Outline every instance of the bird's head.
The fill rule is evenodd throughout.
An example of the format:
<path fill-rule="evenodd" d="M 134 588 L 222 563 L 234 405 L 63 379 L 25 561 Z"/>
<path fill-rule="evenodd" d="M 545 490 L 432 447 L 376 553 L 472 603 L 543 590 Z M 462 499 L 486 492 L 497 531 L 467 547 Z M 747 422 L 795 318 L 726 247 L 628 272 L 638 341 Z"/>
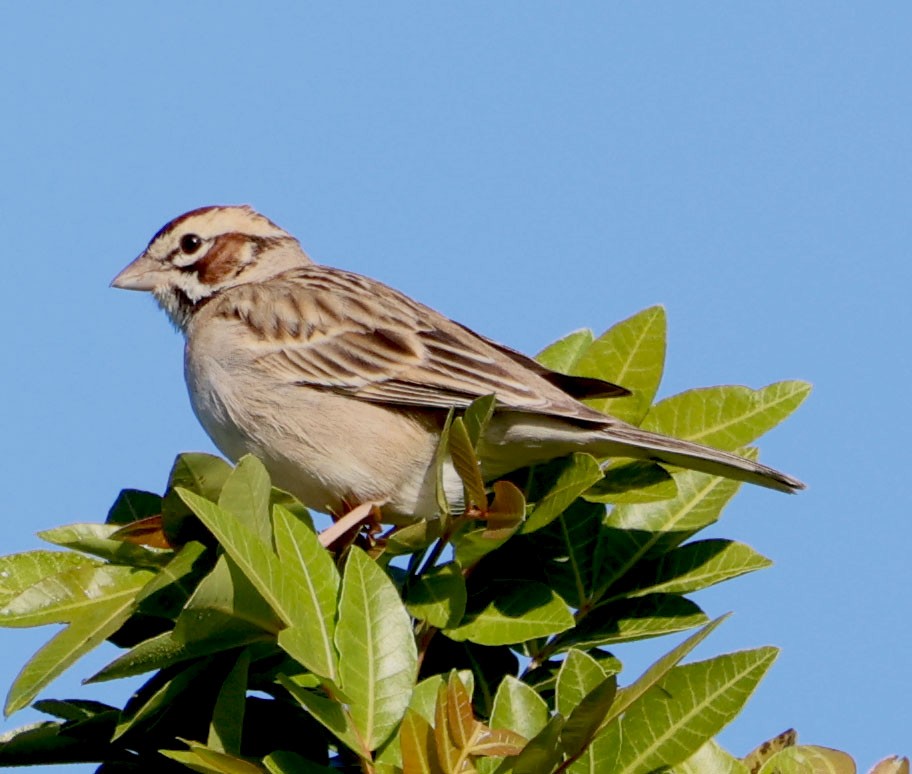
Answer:
<path fill-rule="evenodd" d="M 294 237 L 248 206 L 210 206 L 191 211 L 172 220 L 155 234 L 144 252 L 119 273 L 111 283 L 113 287 L 151 292 L 178 328 L 184 329 L 196 308 L 228 288 L 267 279 L 290 269 L 312 263 Z"/>

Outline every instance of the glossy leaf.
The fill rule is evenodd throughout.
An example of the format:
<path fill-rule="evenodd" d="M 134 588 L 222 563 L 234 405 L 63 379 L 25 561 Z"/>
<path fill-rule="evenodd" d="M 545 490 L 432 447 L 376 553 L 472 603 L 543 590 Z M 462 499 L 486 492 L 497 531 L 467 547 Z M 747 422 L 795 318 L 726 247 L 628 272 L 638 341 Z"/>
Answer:
<path fill-rule="evenodd" d="M 658 464 L 642 460 L 632 461 L 619 460 L 602 469 L 605 476 L 582 494 L 587 501 L 601 503 L 643 503 L 656 502 L 671 499 L 677 494 L 677 486 L 671 474 Z"/>
<path fill-rule="evenodd" d="M 65 526 L 39 532 L 38 536 L 47 542 L 65 547 L 71 550 L 91 554 L 116 564 L 155 568 L 162 566 L 171 560 L 173 553 L 169 550 L 151 548 L 114 539 L 110 536 L 121 528 L 115 524 L 82 523 Z"/>
<path fill-rule="evenodd" d="M 217 502 L 220 508 L 233 514 L 240 520 L 261 540 L 269 544 L 272 539 L 272 527 L 270 519 L 270 505 L 271 483 L 269 475 L 263 463 L 255 457 L 248 454 L 241 458 L 222 486 Z"/>
<path fill-rule="evenodd" d="M 250 661 L 250 652 L 244 649 L 238 657 L 218 692 L 211 720 L 207 742 L 208 747 L 214 750 L 238 756 L 241 748 L 241 738 L 244 718 Z"/>
<path fill-rule="evenodd" d="M 464 623 L 457 627 L 445 630 L 447 636 L 457 641 L 467 640 L 484 645 L 507 645 L 559 633 L 573 626 L 573 617 L 566 605 L 553 591 L 538 583 L 525 583 L 519 588 L 513 588 L 487 605 L 483 610 L 468 617 Z"/>
<path fill-rule="evenodd" d="M 97 584 L 90 583 L 84 586 L 80 583 L 68 584 L 64 597 L 58 598 L 42 612 L 51 619 L 71 620 L 68 626 L 57 634 L 32 657 L 19 673 L 9 691 L 5 707 L 6 714 L 11 714 L 25 706 L 49 683 L 78 659 L 99 645 L 122 626 L 134 609 L 136 594 L 152 576 L 150 572 L 114 566 L 105 566 L 94 571 Z"/>
<path fill-rule="evenodd" d="M 333 769 L 314 762 L 292 752 L 284 750 L 280 750 L 267 755 L 263 760 L 264 765 L 270 774 L 337 774 L 337 769 Z"/>
<path fill-rule="evenodd" d="M 642 561 L 663 553 L 686 540 L 696 532 L 717 520 L 722 510 L 740 488 L 740 482 L 692 471 L 681 471 L 675 476 L 679 494 L 670 500 L 655 503 L 618 505 L 608 516 L 596 550 L 595 563 L 597 569 L 596 588 L 602 591 L 610 588 L 624 577 Z"/>
<path fill-rule="evenodd" d="M 545 494 L 536 501 L 532 511 L 521 529 L 523 533 L 532 532 L 545 526 L 560 514 L 578 497 L 603 477 L 598 463 L 590 454 L 576 453 L 554 464 L 551 481 Z"/>
<path fill-rule="evenodd" d="M 419 713 L 414 710 L 409 709 L 404 716 L 400 729 L 399 735 L 403 765 L 402 766 L 403 774 L 445 774 L 438 761 L 433 729 L 430 723 Z"/>
<path fill-rule="evenodd" d="M 37 550 L 0 557 L 0 608 L 4 607 L 13 599 L 30 587 L 55 575 L 79 569 L 98 567 L 101 563 L 96 560 L 76 553 L 41 550 Z"/>
<path fill-rule="evenodd" d="M 856 774 L 856 767 L 851 757 L 843 752 L 828 748 L 808 745 L 799 745 L 786 748 L 769 759 L 759 771 L 759 774 Z"/>
<path fill-rule="evenodd" d="M 320 543 L 316 534 L 284 507 L 278 505 L 274 507 L 275 539 L 279 562 L 285 575 L 295 588 L 295 617 L 289 628 L 279 634 L 279 644 L 291 655 L 317 674 L 335 682 L 337 675 L 337 656 L 333 642 L 335 630 L 335 614 L 340 585 L 340 576 L 331 555 Z"/>
<path fill-rule="evenodd" d="M 568 651 L 567 656 L 561 664 L 559 671 L 557 675 L 555 697 L 555 710 L 567 719 L 583 698 L 604 681 L 607 675 L 601 665 L 590 655 L 583 651 L 574 648 Z"/>
<path fill-rule="evenodd" d="M 459 566 L 454 561 L 431 568 L 420 576 L 409 586 L 406 599 L 406 606 L 411 615 L 438 628 L 456 625 L 461 621 L 465 611 L 466 601 L 466 584 Z"/>
<path fill-rule="evenodd" d="M 257 629 L 275 635 L 282 625 L 271 608 L 230 558 L 222 555 L 211 572 L 200 582 L 178 617 L 173 630 L 173 637 L 176 641 L 188 644 L 200 641 L 232 639 L 238 634 Z"/>
<path fill-rule="evenodd" d="M 706 661 L 675 667 L 639 700 L 627 708 L 619 722 L 611 725 L 605 731 L 608 738 L 617 739 L 618 754 L 615 771 L 619 774 L 630 774 L 678 764 L 686 760 L 737 715 L 778 654 L 775 648 L 765 647 L 717 657 Z"/>
<path fill-rule="evenodd" d="M 679 594 L 689 593 L 771 565 L 771 561 L 744 544 L 732 541 L 713 539 L 693 542 L 672 550 L 663 556 L 653 566 L 642 571 L 648 580 L 637 584 L 637 588 L 626 593 L 631 597 L 660 592 Z"/>
<path fill-rule="evenodd" d="M 474 450 L 474 446 L 462 418 L 455 418 L 449 430 L 448 447 L 453 465 L 464 485 L 466 496 L 466 507 L 473 505 L 481 509 L 485 509 L 487 505 L 487 498 L 479 462 Z"/>
<path fill-rule="evenodd" d="M 551 772 L 563 757 L 560 745 L 560 735 L 564 722 L 563 717 L 554 714 L 540 732 L 528 742 L 521 752 L 513 759 L 505 762 L 509 766 L 500 768 L 498 772 L 507 771 L 513 774 L 541 774 L 545 772 Z"/>
<path fill-rule="evenodd" d="M 707 617 L 697 605 L 688 599 L 676 595 L 652 594 L 632 599 L 623 599 L 599 606 L 586 616 L 565 638 L 561 638 L 562 643 L 580 648 L 639 640 L 682 631 L 707 623 Z"/>
<path fill-rule="evenodd" d="M 483 436 L 495 409 L 496 403 L 496 396 L 492 394 L 476 399 L 466 409 L 463 416 L 463 421 L 472 447 L 477 448 L 480 440 Z"/>
<path fill-rule="evenodd" d="M 756 390 L 741 386 L 723 386 L 691 390 L 661 401 L 652 408 L 642 424 L 643 429 L 664 433 L 679 438 L 696 441 L 724 450 L 734 450 L 752 442 L 789 416 L 809 395 L 812 386 L 803 381 L 784 381 Z"/>
<path fill-rule="evenodd" d="M 664 309 L 660 306 L 653 306 L 638 313 L 612 327 L 591 344 L 574 366 L 574 373 L 601 378 L 618 384 L 630 390 L 632 395 L 627 397 L 586 401 L 592 407 L 633 424 L 639 424 L 650 407 L 658 388 L 664 368 L 667 323 Z"/>
<path fill-rule="evenodd" d="M 567 335 L 547 347 L 538 354 L 535 359 L 548 368 L 561 373 L 573 374 L 579 360 L 591 345 L 594 340 L 594 333 L 588 329 L 581 329 Z"/>
<path fill-rule="evenodd" d="M 533 688 L 510 675 L 506 675 L 498 687 L 494 700 L 490 723 L 491 729 L 506 729 L 514 732 L 527 739 L 531 739 L 543 730 L 549 719 L 548 705 Z"/>
<path fill-rule="evenodd" d="M 703 745 L 685 761 L 673 767 L 668 774 L 704 774 L 709 771 L 715 774 L 750 774 L 751 769 L 736 758 L 721 748 L 717 742 L 710 740 Z"/>
<path fill-rule="evenodd" d="M 359 548 L 351 547 L 343 576 L 335 641 L 339 656 L 339 674 L 354 725 L 370 750 L 375 750 L 387 739 L 401 719 L 408 705 L 417 670 L 417 654 L 410 618 L 388 576 Z"/>
<path fill-rule="evenodd" d="M 351 717 L 346 711 L 342 703 L 300 686 L 286 676 L 280 674 L 279 682 L 305 710 L 351 750 L 363 757 L 368 757 L 370 753 L 364 740 L 359 734 L 352 721 Z"/>

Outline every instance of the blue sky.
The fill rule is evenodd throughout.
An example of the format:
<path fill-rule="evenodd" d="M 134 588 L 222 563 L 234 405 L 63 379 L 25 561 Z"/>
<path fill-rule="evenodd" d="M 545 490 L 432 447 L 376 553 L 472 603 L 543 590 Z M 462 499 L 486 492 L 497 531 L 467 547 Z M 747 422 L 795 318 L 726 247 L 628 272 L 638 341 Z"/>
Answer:
<path fill-rule="evenodd" d="M 808 404 L 762 443 L 763 459 L 808 481 L 810 489 L 796 498 L 744 490 L 717 532 L 745 541 L 776 561 L 775 567 L 695 597 L 710 614 L 737 613 L 698 651 L 700 656 L 770 643 L 784 652 L 742 716 L 721 737 L 738 754 L 790 726 L 806 741 L 846 749 L 865 767 L 886 753 L 910 753 L 910 503 L 907 462 L 912 200 L 912 107 L 908 3 L 525 3 L 400 4 L 309 3 L 7 4 L 0 12 L 0 222 L 6 278 L 0 323 L 10 336 L 0 389 L 4 432 L 2 553 L 36 548 L 36 530 L 74 521 L 100 520 L 122 486 L 160 490 L 177 451 L 213 448 L 190 412 L 181 372 L 181 341 L 149 299 L 107 288 L 110 280 L 167 220 L 194 206 L 249 202 L 297 236 L 315 259 L 377 277 L 496 339 L 531 353 L 579 326 L 602 329 L 650 304 L 666 304 L 671 334 L 663 395 L 696 386 L 803 378 L 816 384 Z M 3 687 L 50 631 L 3 631 Z M 105 658 L 79 665 L 46 693 L 124 700 L 127 686 L 79 687 L 76 679 Z M 642 665 L 635 645 L 617 652 L 633 672 Z M 2 727 L 19 725 L 32 717 L 23 712 Z"/>

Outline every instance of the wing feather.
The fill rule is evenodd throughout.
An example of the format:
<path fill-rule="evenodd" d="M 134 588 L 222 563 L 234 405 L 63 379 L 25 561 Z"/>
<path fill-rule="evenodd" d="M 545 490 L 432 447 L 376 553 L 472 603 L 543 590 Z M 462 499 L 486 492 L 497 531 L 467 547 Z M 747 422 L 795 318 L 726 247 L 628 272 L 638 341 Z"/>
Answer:
<path fill-rule="evenodd" d="M 295 268 L 261 284 L 234 287 L 218 297 L 216 313 L 246 325 L 254 335 L 260 365 L 288 383 L 326 389 L 364 401 L 432 409 L 463 408 L 479 397 L 494 393 L 501 408 L 552 415 L 601 424 L 609 418 L 581 404 L 573 397 L 616 396 L 628 394 L 624 388 L 596 379 L 558 374 L 516 351 L 485 338 L 379 282 L 348 272 L 317 265 Z"/>

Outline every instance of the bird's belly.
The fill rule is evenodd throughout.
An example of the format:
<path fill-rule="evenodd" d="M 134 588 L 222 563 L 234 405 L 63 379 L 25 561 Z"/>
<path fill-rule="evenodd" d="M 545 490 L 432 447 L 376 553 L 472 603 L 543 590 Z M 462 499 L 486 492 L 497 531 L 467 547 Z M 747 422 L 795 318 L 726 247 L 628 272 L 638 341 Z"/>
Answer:
<path fill-rule="evenodd" d="M 192 407 L 204 429 L 222 453 L 234 462 L 247 453 L 256 455 L 266 465 L 274 485 L 291 492 L 309 508 L 340 514 L 365 501 L 380 504 L 385 521 L 404 522 L 435 516 L 437 510 L 435 456 L 438 436 L 427 423 L 401 412 L 310 387 L 277 383 L 266 390 L 257 374 L 207 358 L 188 358 L 184 367 Z M 453 473 L 444 476 L 448 494 L 461 493 L 461 486 Z"/>

